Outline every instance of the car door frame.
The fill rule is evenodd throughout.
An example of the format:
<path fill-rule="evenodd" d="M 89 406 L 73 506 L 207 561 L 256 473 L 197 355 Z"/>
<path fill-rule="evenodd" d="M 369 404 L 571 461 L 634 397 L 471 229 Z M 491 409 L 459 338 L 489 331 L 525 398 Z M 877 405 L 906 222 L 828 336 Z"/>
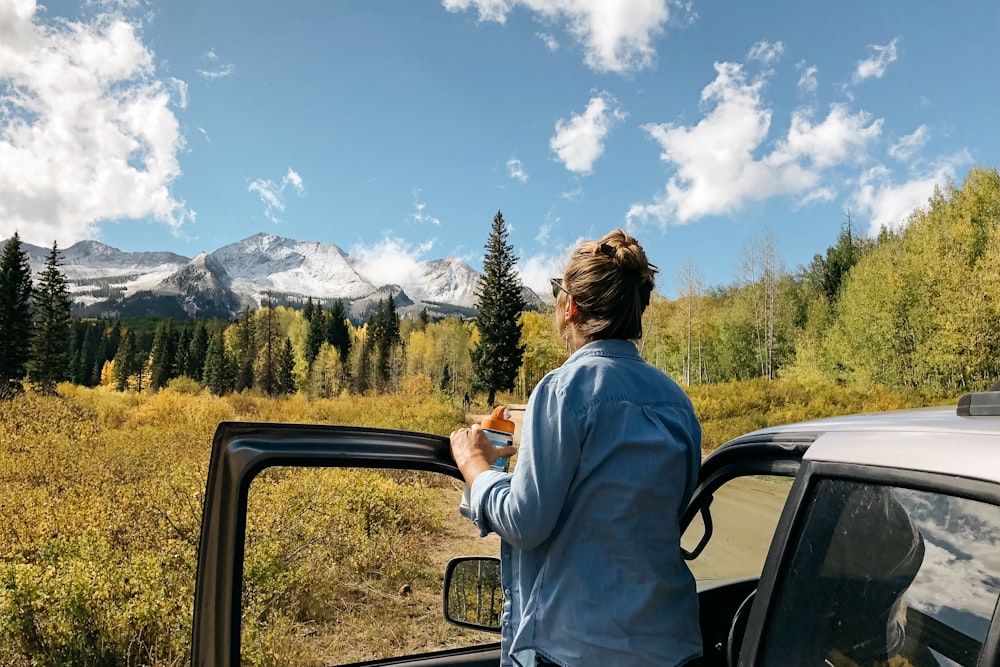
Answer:
<path fill-rule="evenodd" d="M 713 493 L 725 484 L 740 477 L 763 475 L 783 476 L 794 480 L 782 510 L 772 540 L 772 544 L 788 522 L 789 504 L 798 483 L 797 478 L 805 452 L 820 432 L 775 432 L 759 431 L 732 440 L 706 457 L 702 464 L 699 480 L 691 500 L 681 519 L 681 534 L 685 532 L 698 514 L 711 507 Z M 713 667 L 726 664 L 727 639 L 737 614 L 748 614 L 751 605 L 742 605 L 757 588 L 764 575 L 763 571 L 761 577 L 699 582 L 699 610 L 703 639 L 703 656 L 694 663 L 694 667 Z"/>
<path fill-rule="evenodd" d="M 206 485 L 198 550 L 192 630 L 192 665 L 196 667 L 236 666 L 240 664 L 242 590 L 248 495 L 251 482 L 264 469 L 275 466 L 389 469 L 403 469 L 435 472 L 459 479 L 461 475 L 451 456 L 448 438 L 431 434 L 385 429 L 323 425 L 240 422 L 222 422 L 217 428 L 213 441 Z M 499 643 L 421 654 L 412 658 L 387 659 L 363 664 L 402 665 L 419 658 L 421 665 L 494 665 L 499 663 Z"/>

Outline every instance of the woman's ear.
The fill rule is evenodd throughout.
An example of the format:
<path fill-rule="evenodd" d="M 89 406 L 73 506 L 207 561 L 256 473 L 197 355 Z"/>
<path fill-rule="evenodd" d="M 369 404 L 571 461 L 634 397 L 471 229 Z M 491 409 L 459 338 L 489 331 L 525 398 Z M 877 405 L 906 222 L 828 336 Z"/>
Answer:
<path fill-rule="evenodd" d="M 574 300 L 571 296 L 567 295 L 565 301 L 564 319 L 568 322 L 574 322 L 578 320 L 580 316 L 580 312 Z"/>

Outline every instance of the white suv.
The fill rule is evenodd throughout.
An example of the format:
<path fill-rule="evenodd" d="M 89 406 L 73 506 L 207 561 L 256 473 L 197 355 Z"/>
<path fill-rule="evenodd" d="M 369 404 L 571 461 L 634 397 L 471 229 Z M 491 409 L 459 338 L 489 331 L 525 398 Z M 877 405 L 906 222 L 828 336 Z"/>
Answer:
<path fill-rule="evenodd" d="M 732 440 L 705 459 L 699 484 L 684 518 L 683 547 L 698 581 L 704 652 L 698 666 L 835 667 L 1000 666 L 1000 391 L 966 395 L 956 407 L 922 409 L 827 419 L 764 429 Z M 192 655 L 194 665 L 238 665 L 240 660 L 240 613 L 247 489 L 254 476 L 269 466 L 313 466 L 417 469 L 460 478 L 445 437 L 418 433 L 330 426 L 223 423 L 216 434 L 208 476 L 197 572 Z M 459 558 L 450 562 L 445 578 L 445 616 L 454 623 L 472 627 L 495 627 L 501 602 L 497 559 Z M 499 663 L 499 644 L 495 643 L 371 661 L 365 665 L 494 666 Z M 481 604 L 457 603 L 471 598 Z"/>

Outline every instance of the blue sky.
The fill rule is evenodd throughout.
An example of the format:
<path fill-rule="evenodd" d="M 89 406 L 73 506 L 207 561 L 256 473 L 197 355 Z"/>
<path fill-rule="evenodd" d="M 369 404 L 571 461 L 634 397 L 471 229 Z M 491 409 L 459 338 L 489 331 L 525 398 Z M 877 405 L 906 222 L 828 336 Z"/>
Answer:
<path fill-rule="evenodd" d="M 0 233 L 45 246 L 93 238 L 127 251 L 168 250 L 192 257 L 259 232 L 336 244 L 361 259 L 370 275 L 387 283 L 418 261 L 459 255 L 478 270 L 493 214 L 503 211 L 525 283 L 543 291 L 572 245 L 620 226 L 634 233 L 661 270 L 659 290 L 670 297 L 681 266 L 689 262 L 707 285 L 730 284 L 748 246 L 770 234 L 787 269 L 794 270 L 833 243 L 848 211 L 861 231 L 905 224 L 908 212 L 926 203 L 935 183 L 961 182 L 971 165 L 998 165 L 1000 3 L 974 0 L 955 6 L 916 0 L 722 2 L 718 0 L 354 0 L 277 2 L 178 0 L 60 1 L 0 0 Z"/>

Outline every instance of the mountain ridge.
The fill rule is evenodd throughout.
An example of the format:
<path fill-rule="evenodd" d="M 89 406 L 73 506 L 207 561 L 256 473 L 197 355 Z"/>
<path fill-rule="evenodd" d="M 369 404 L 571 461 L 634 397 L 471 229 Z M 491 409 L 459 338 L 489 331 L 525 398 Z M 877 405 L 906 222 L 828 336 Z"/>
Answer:
<path fill-rule="evenodd" d="M 357 269 L 359 262 L 335 244 L 300 240 L 264 233 L 259 233 L 192 258 L 169 252 L 129 252 L 92 240 L 84 240 L 60 250 L 60 269 L 67 278 L 75 315 L 86 317 L 134 317 L 138 316 L 235 319 L 247 307 L 255 309 L 267 302 L 301 308 L 309 297 L 325 307 L 341 299 L 352 321 L 362 322 L 378 301 L 391 296 L 400 316 L 415 315 L 424 309 L 433 317 L 474 316 L 479 272 L 455 256 L 416 263 L 415 271 L 399 284 L 367 279 Z M 35 280 L 51 250 L 22 242 Z M 527 309 L 538 309 L 544 303 L 531 289 L 523 288 Z"/>

